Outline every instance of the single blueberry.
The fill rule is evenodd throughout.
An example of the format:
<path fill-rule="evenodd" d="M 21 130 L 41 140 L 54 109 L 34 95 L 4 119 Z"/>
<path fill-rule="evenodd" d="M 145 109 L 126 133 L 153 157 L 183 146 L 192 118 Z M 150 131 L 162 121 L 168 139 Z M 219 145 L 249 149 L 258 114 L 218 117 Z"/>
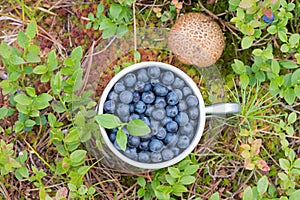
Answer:
<path fill-rule="evenodd" d="M 182 135 L 186 135 L 190 136 L 190 135 L 194 134 L 194 128 L 190 122 L 189 122 L 184 126 L 180 127 L 179 130 Z"/>
<path fill-rule="evenodd" d="M 116 133 L 115 132 L 111 132 L 109 135 L 109 138 L 112 143 L 114 143 L 116 139 Z"/>
<path fill-rule="evenodd" d="M 156 97 L 155 102 L 154 104 L 156 108 L 163 108 L 167 105 L 166 101 L 164 97 Z"/>
<path fill-rule="evenodd" d="M 160 127 L 158 130 L 157 134 L 155 135 L 157 139 L 163 140 L 166 136 L 167 132 L 165 129 L 166 128 Z"/>
<path fill-rule="evenodd" d="M 170 132 L 174 133 L 178 131 L 178 126 L 177 122 L 173 121 L 171 121 L 166 124 L 166 129 L 169 133 Z"/>
<path fill-rule="evenodd" d="M 150 140 L 146 140 L 148 141 L 142 141 L 139 146 L 140 151 L 141 150 L 146 150 L 144 151 L 148 150 L 149 146 L 149 144 Z"/>
<path fill-rule="evenodd" d="M 178 113 L 178 107 L 173 105 L 170 105 L 166 106 L 166 115 L 169 117 L 175 117 Z"/>
<path fill-rule="evenodd" d="M 166 113 L 165 109 L 157 108 L 158 109 L 154 109 L 151 114 L 151 117 L 156 120 L 161 120 L 165 118 L 166 114 Z"/>
<path fill-rule="evenodd" d="M 152 137 L 152 135 L 150 134 L 145 135 L 140 137 L 142 142 L 147 141 L 149 141 Z"/>
<path fill-rule="evenodd" d="M 171 146 L 175 146 L 178 140 L 178 138 L 177 134 L 171 133 L 167 133 L 166 136 L 163 141 L 165 145 Z"/>
<path fill-rule="evenodd" d="M 168 88 L 158 83 L 156 84 L 155 84 L 153 88 L 153 92 L 158 96 L 161 96 L 162 97 L 167 95 L 168 93 Z"/>
<path fill-rule="evenodd" d="M 151 83 L 147 83 L 147 85 L 146 83 L 142 91 L 144 91 L 144 92 L 152 90 L 152 86 Z"/>
<path fill-rule="evenodd" d="M 150 157 L 151 157 L 151 161 L 155 163 L 163 161 L 162 160 L 162 156 L 160 152 L 151 152 Z"/>
<path fill-rule="evenodd" d="M 115 101 L 113 100 L 109 100 L 105 102 L 104 105 L 104 111 L 108 113 L 112 113 L 111 114 L 115 112 L 116 106 Z"/>
<path fill-rule="evenodd" d="M 145 86 L 145 82 L 139 81 L 137 81 L 134 88 L 135 88 L 135 91 L 141 92 L 141 90 L 142 92 Z"/>
<path fill-rule="evenodd" d="M 173 150 L 174 156 L 178 156 L 180 152 L 180 149 L 176 147 L 171 148 L 172 152 Z"/>
<path fill-rule="evenodd" d="M 126 148 L 125 152 L 124 153 L 126 156 L 134 160 L 137 160 L 138 158 L 137 149 L 135 148 Z"/>
<path fill-rule="evenodd" d="M 144 93 L 143 91 L 142 96 L 141 98 L 144 103 L 149 104 L 153 103 L 155 99 L 155 96 L 153 92 L 149 91 L 145 92 Z"/>
<path fill-rule="evenodd" d="M 188 108 L 187 107 L 186 101 L 182 100 L 180 100 L 178 104 L 178 107 L 179 111 L 184 111 Z"/>
<path fill-rule="evenodd" d="M 145 82 L 149 81 L 149 77 L 148 77 L 146 69 L 140 69 L 137 73 L 137 80 Z"/>
<path fill-rule="evenodd" d="M 198 104 L 198 100 L 196 96 L 194 95 L 189 95 L 188 97 L 187 95 L 186 102 L 189 107 L 197 106 Z"/>
<path fill-rule="evenodd" d="M 134 119 L 139 119 L 140 116 L 138 114 L 134 113 L 132 113 L 129 117 L 129 121 L 133 120 Z"/>
<path fill-rule="evenodd" d="M 125 84 L 124 86 L 123 82 L 117 82 L 114 86 L 114 92 L 119 93 L 125 90 Z"/>
<path fill-rule="evenodd" d="M 119 116 L 122 123 L 123 122 L 125 123 L 129 121 L 129 116 L 127 115 L 123 116 Z"/>
<path fill-rule="evenodd" d="M 162 120 L 163 127 L 164 126 L 169 122 L 172 121 L 172 118 L 167 116 Z"/>
<path fill-rule="evenodd" d="M 135 111 L 140 114 L 144 113 L 146 109 L 146 104 L 142 101 L 138 101 L 135 105 Z"/>
<path fill-rule="evenodd" d="M 148 126 L 150 126 L 150 119 L 149 118 L 145 116 L 141 116 L 140 119 L 144 121 L 147 125 Z"/>
<path fill-rule="evenodd" d="M 164 149 L 161 154 L 162 154 L 162 156 L 163 160 L 167 161 L 172 159 L 174 156 L 174 152 L 172 150 L 168 149 Z"/>
<path fill-rule="evenodd" d="M 148 73 L 149 77 L 156 79 L 157 78 L 160 76 L 160 68 L 156 66 L 152 66 L 148 68 Z"/>
<path fill-rule="evenodd" d="M 150 159 L 149 152 L 145 151 L 142 151 L 138 153 L 138 160 L 141 162 L 145 163 L 149 163 L 150 161 Z"/>
<path fill-rule="evenodd" d="M 160 83 L 160 80 L 158 79 L 151 79 L 150 82 L 151 85 L 154 86 L 159 83 Z"/>
<path fill-rule="evenodd" d="M 181 90 L 179 89 L 175 89 L 173 90 L 179 100 L 181 100 L 183 98 L 183 94 Z"/>
<path fill-rule="evenodd" d="M 162 83 L 166 85 L 171 85 L 174 81 L 174 74 L 170 71 L 166 71 L 162 73 L 161 78 Z"/>
<path fill-rule="evenodd" d="M 119 96 L 120 101 L 125 104 L 129 104 L 133 99 L 133 95 L 130 91 L 126 90 L 125 90 L 121 92 Z"/>
<path fill-rule="evenodd" d="M 189 118 L 187 113 L 183 112 L 179 112 L 177 116 L 175 116 L 175 121 L 180 125 L 178 126 L 182 126 L 186 125 L 189 121 Z"/>
<path fill-rule="evenodd" d="M 182 89 L 184 87 L 185 83 L 181 78 L 177 77 L 175 77 L 175 79 L 173 83 L 173 88 Z"/>
<path fill-rule="evenodd" d="M 267 16 L 265 13 L 262 17 L 262 19 L 265 23 L 270 24 L 274 21 L 275 17 L 274 13 L 273 12 L 271 16 Z"/>
<path fill-rule="evenodd" d="M 196 127 L 198 124 L 198 120 L 190 120 L 190 124 L 194 127 Z"/>
<path fill-rule="evenodd" d="M 132 87 L 134 86 L 136 82 L 136 78 L 135 74 L 131 73 L 128 73 L 124 78 L 124 85 L 127 87 Z"/>
<path fill-rule="evenodd" d="M 130 113 L 129 109 L 129 105 L 127 104 L 121 103 L 119 104 L 118 105 L 116 111 L 117 111 L 117 115 L 120 117 L 123 117 L 128 116 L 129 118 Z"/>
<path fill-rule="evenodd" d="M 168 93 L 166 97 L 167 104 L 174 106 L 175 105 L 179 102 L 179 100 L 175 92 L 172 91 Z"/>
<path fill-rule="evenodd" d="M 185 135 L 181 135 L 183 136 L 179 136 L 177 144 L 178 147 L 182 149 L 186 149 L 190 144 L 190 138 L 187 136 Z"/>
<path fill-rule="evenodd" d="M 149 146 L 150 151 L 155 152 L 159 152 L 163 149 L 164 145 L 162 141 L 157 139 L 154 139 L 150 141 Z"/>
<path fill-rule="evenodd" d="M 192 119 L 197 119 L 199 115 L 199 111 L 198 107 L 191 107 L 190 109 L 189 107 L 188 114 L 189 112 L 189 117 Z"/>
<path fill-rule="evenodd" d="M 156 135 L 158 133 L 160 126 L 160 122 L 155 120 L 151 120 L 150 126 L 151 132 L 151 134 Z"/>
<path fill-rule="evenodd" d="M 183 95 L 186 96 L 190 95 L 191 93 L 192 95 L 192 91 L 190 87 L 186 86 L 184 88 L 183 86 L 182 92 L 183 90 Z"/>
<path fill-rule="evenodd" d="M 117 101 L 119 98 L 118 94 L 116 92 L 112 91 L 111 91 L 108 96 L 108 99 L 111 100 Z"/>
<path fill-rule="evenodd" d="M 152 105 L 148 104 L 146 105 L 146 109 L 144 113 L 144 114 L 148 116 L 151 116 L 152 111 L 156 108 Z"/>
<path fill-rule="evenodd" d="M 131 147 L 135 148 L 139 146 L 140 144 L 140 137 L 130 135 L 128 138 L 128 143 L 127 143 L 129 147 Z"/>
<path fill-rule="evenodd" d="M 140 100 L 140 96 L 139 92 L 135 91 L 134 93 L 133 91 L 133 100 L 131 100 L 135 103 L 139 101 Z"/>

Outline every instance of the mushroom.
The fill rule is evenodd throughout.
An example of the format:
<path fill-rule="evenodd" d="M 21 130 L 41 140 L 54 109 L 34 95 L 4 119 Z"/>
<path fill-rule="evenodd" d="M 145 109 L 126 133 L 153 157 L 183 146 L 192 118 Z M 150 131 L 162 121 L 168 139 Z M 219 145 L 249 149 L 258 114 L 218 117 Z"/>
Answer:
<path fill-rule="evenodd" d="M 223 35 L 221 29 L 217 23 L 209 17 L 203 14 L 199 13 L 188 13 L 183 15 L 177 19 L 174 25 L 171 29 L 168 38 L 168 43 L 171 50 L 178 58 L 182 62 L 186 64 L 193 64 L 199 67 L 207 67 L 215 63 L 219 59 L 222 54 L 225 44 Z"/>

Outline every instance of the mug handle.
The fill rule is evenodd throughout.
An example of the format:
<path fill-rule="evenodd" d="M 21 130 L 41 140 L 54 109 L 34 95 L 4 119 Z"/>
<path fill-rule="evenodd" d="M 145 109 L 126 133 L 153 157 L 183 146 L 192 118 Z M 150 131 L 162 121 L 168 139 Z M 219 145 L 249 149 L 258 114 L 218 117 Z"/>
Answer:
<path fill-rule="evenodd" d="M 214 104 L 205 106 L 205 109 L 206 115 L 218 115 L 233 114 L 240 113 L 241 111 L 241 105 L 238 103 L 218 103 Z"/>

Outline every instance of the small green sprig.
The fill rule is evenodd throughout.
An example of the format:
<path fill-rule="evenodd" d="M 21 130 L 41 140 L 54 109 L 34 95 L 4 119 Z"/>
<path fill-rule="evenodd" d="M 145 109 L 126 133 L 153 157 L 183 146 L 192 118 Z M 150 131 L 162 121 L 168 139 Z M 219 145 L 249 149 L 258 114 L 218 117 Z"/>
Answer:
<path fill-rule="evenodd" d="M 98 124 L 107 129 L 111 129 L 118 128 L 118 130 L 116 136 L 116 141 L 120 148 L 124 151 L 126 150 L 127 141 L 127 137 L 125 132 L 124 132 L 123 128 L 125 125 L 130 135 L 135 136 L 144 136 L 150 133 L 152 131 L 151 130 L 143 120 L 138 119 L 134 119 L 126 123 L 121 122 L 121 120 L 116 116 L 112 114 L 101 114 L 97 116 L 96 115 L 95 119 L 98 123 Z"/>

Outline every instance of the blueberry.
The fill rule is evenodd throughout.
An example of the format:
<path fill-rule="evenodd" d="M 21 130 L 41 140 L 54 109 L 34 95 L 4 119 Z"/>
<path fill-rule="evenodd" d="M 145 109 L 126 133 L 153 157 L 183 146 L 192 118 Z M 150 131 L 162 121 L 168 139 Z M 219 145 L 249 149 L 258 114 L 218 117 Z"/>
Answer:
<path fill-rule="evenodd" d="M 152 105 L 148 105 L 150 104 L 146 105 L 145 115 L 150 116 L 151 116 L 152 111 L 156 108 Z"/>
<path fill-rule="evenodd" d="M 181 100 L 183 98 L 183 94 L 181 90 L 179 89 L 175 89 L 173 90 L 179 100 Z"/>
<path fill-rule="evenodd" d="M 142 142 L 146 141 L 150 141 L 151 137 L 152 139 L 152 134 L 148 134 L 140 137 Z"/>
<path fill-rule="evenodd" d="M 179 101 L 179 100 L 175 92 L 172 91 L 168 93 L 166 97 L 166 100 L 168 104 L 174 106 L 172 105 L 176 105 Z"/>
<path fill-rule="evenodd" d="M 265 13 L 262 17 L 262 19 L 265 23 L 270 24 L 274 21 L 275 17 L 274 13 L 273 12 L 271 16 L 267 16 Z"/>
<path fill-rule="evenodd" d="M 166 136 L 167 132 L 165 129 L 166 128 L 160 127 L 158 130 L 157 134 L 155 135 L 157 139 L 163 140 Z"/>
<path fill-rule="evenodd" d="M 147 83 L 147 85 L 146 83 L 142 91 L 145 91 L 143 92 L 148 91 L 149 91 L 153 88 L 152 87 L 151 83 Z"/>
<path fill-rule="evenodd" d="M 150 82 L 151 85 L 154 86 L 159 83 L 160 83 L 160 80 L 158 79 L 151 79 Z"/>
<path fill-rule="evenodd" d="M 167 123 L 166 126 L 166 130 L 169 132 L 173 132 L 174 133 L 178 131 L 178 126 L 177 122 L 173 121 L 171 121 Z"/>
<path fill-rule="evenodd" d="M 174 81 L 174 75 L 173 73 L 169 71 L 166 71 L 162 73 L 161 78 L 162 83 L 166 85 L 171 85 Z"/>
<path fill-rule="evenodd" d="M 162 120 L 163 127 L 164 126 L 169 122 L 172 121 L 172 118 L 167 116 Z"/>
<path fill-rule="evenodd" d="M 135 105 L 135 111 L 140 114 L 144 113 L 146 109 L 146 104 L 142 101 L 138 101 Z"/>
<path fill-rule="evenodd" d="M 135 148 L 139 146 L 140 144 L 140 137 L 130 135 L 128 138 L 128 143 L 127 143 L 129 147 L 131 147 Z"/>
<path fill-rule="evenodd" d="M 109 100 L 105 102 L 104 105 L 104 111 L 108 113 L 112 113 L 111 114 L 115 112 L 116 106 L 115 101 L 113 100 Z"/>
<path fill-rule="evenodd" d="M 144 151 L 148 150 L 149 146 L 149 141 L 151 140 L 146 140 L 148 141 L 142 141 L 139 146 L 140 151 L 141 150 L 146 150 Z"/>
<path fill-rule="evenodd" d="M 144 103 L 149 104 L 154 102 L 155 98 L 155 97 L 154 93 L 150 91 L 147 91 L 142 93 L 142 97 L 141 98 Z"/>
<path fill-rule="evenodd" d="M 173 150 L 174 156 L 178 156 L 180 152 L 180 149 L 176 147 L 171 148 L 172 152 Z"/>
<path fill-rule="evenodd" d="M 156 108 L 164 108 L 167 104 L 164 97 L 158 97 L 155 99 L 155 103 L 154 104 Z"/>
<path fill-rule="evenodd" d="M 188 110 L 189 116 L 191 119 L 197 119 L 199 115 L 199 111 L 198 107 L 192 107 Z"/>
<path fill-rule="evenodd" d="M 182 100 L 180 100 L 178 104 L 178 107 L 179 111 L 184 111 L 188 108 L 187 107 L 186 101 Z"/>
<path fill-rule="evenodd" d="M 156 66 L 153 66 L 148 68 L 148 73 L 149 77 L 156 79 L 157 78 L 160 76 L 160 68 Z"/>
<path fill-rule="evenodd" d="M 157 139 L 154 139 L 150 141 L 149 146 L 150 151 L 155 152 L 159 152 L 163 149 L 164 145 L 162 141 Z"/>
<path fill-rule="evenodd" d="M 194 127 L 196 127 L 198 124 L 198 120 L 190 120 L 190 124 Z"/>
<path fill-rule="evenodd" d="M 122 150 L 118 144 L 116 140 L 114 142 L 114 146 L 117 150 L 121 151 L 119 150 Z"/>
<path fill-rule="evenodd" d="M 151 114 L 152 118 L 156 120 L 161 120 L 165 118 L 166 114 L 166 113 L 165 109 L 156 108 L 158 109 L 154 109 Z"/>
<path fill-rule="evenodd" d="M 167 95 L 168 94 L 168 90 L 167 87 L 164 86 L 160 84 L 155 84 L 153 88 L 153 92 L 158 96 L 161 96 L 162 97 Z"/>
<path fill-rule="evenodd" d="M 169 117 L 175 117 L 178 113 L 178 107 L 176 106 L 175 106 L 170 105 L 166 106 L 166 115 Z"/>
<path fill-rule="evenodd" d="M 180 136 L 179 136 L 177 144 L 178 147 L 182 149 L 186 149 L 190 144 L 190 140 L 188 136 L 184 135 Z"/>
<path fill-rule="evenodd" d="M 120 117 L 122 117 L 129 116 L 130 114 L 129 109 L 129 105 L 127 104 L 122 103 L 118 104 L 116 111 L 117 111 L 117 115 Z"/>
<path fill-rule="evenodd" d="M 137 81 L 134 88 L 136 92 L 137 90 L 139 92 L 143 91 L 143 90 L 145 86 L 145 82 L 139 81 Z"/>
<path fill-rule="evenodd" d="M 163 141 L 165 145 L 171 146 L 175 146 L 178 140 L 178 136 L 176 134 L 172 133 L 167 133 L 166 136 Z"/>
<path fill-rule="evenodd" d="M 162 156 L 163 160 L 168 161 L 166 160 L 171 160 L 174 156 L 174 154 L 172 150 L 168 149 L 164 149 L 161 154 L 162 154 Z"/>
<path fill-rule="evenodd" d="M 129 121 L 133 120 L 134 119 L 139 119 L 140 116 L 138 114 L 134 113 L 132 113 L 129 117 Z"/>
<path fill-rule="evenodd" d="M 184 126 L 180 127 L 179 130 L 182 135 L 187 135 L 189 136 L 193 134 L 194 132 L 194 128 L 190 122 L 189 122 Z"/>
<path fill-rule="evenodd" d="M 148 126 L 150 126 L 150 122 L 149 118 L 145 116 L 141 116 L 140 119 L 144 121 L 147 125 Z"/>
<path fill-rule="evenodd" d="M 133 91 L 133 97 L 132 101 L 135 103 L 139 101 L 140 100 L 140 96 L 139 92 L 135 91 L 134 93 Z"/>
<path fill-rule="evenodd" d="M 140 69 L 137 73 L 137 80 L 145 82 L 149 81 L 149 77 L 148 77 L 146 69 Z"/>
<path fill-rule="evenodd" d="M 117 93 L 119 93 L 125 90 L 125 85 L 121 82 L 117 82 L 114 86 L 114 91 Z"/>
<path fill-rule="evenodd" d="M 151 120 L 150 126 L 151 132 L 154 136 L 155 135 L 158 133 L 160 125 L 160 122 L 155 120 Z"/>
<path fill-rule="evenodd" d="M 119 116 L 122 123 L 123 122 L 128 122 L 129 120 L 129 116 L 127 115 L 123 116 Z"/>
<path fill-rule="evenodd" d="M 127 74 L 124 78 L 124 85 L 127 87 L 132 87 L 134 86 L 136 82 L 136 78 L 135 74 L 131 73 Z"/>
<path fill-rule="evenodd" d="M 181 78 L 177 77 L 175 77 L 175 79 L 173 83 L 173 88 L 175 88 L 182 89 L 184 87 L 185 83 Z"/>
<path fill-rule="evenodd" d="M 187 114 L 188 113 L 183 112 L 179 112 L 177 116 L 175 116 L 175 121 L 180 125 L 178 126 L 183 126 L 187 124 L 189 122 L 189 118 Z"/>
<path fill-rule="evenodd" d="M 148 152 L 146 151 L 140 151 L 142 152 L 138 153 L 138 160 L 141 162 L 146 163 L 150 162 L 150 157 Z"/>
<path fill-rule="evenodd" d="M 138 158 L 137 149 L 135 148 L 126 148 L 125 152 L 124 153 L 126 156 L 134 160 L 137 160 Z"/>
<path fill-rule="evenodd" d="M 109 135 L 109 138 L 112 143 L 114 143 L 116 139 L 116 133 L 115 132 L 111 132 Z"/>
<path fill-rule="evenodd" d="M 192 95 L 192 92 L 191 88 L 186 86 L 187 87 L 183 87 L 182 92 L 183 90 L 183 95 L 186 96 L 190 95 L 191 93 Z"/>
<path fill-rule="evenodd" d="M 121 92 L 119 96 L 120 101 L 125 104 L 129 104 L 133 99 L 133 95 L 130 91 L 126 90 L 125 90 Z"/>
<path fill-rule="evenodd" d="M 150 157 L 151 157 L 151 161 L 155 163 L 163 161 L 162 160 L 162 156 L 160 152 L 151 152 Z"/>
<path fill-rule="evenodd" d="M 111 100 L 117 101 L 119 98 L 118 94 L 116 92 L 112 91 L 111 91 L 108 96 L 108 99 Z"/>
<path fill-rule="evenodd" d="M 186 102 L 189 107 L 197 106 L 198 104 L 198 100 L 196 96 L 194 95 L 189 95 L 188 97 L 187 95 Z"/>

